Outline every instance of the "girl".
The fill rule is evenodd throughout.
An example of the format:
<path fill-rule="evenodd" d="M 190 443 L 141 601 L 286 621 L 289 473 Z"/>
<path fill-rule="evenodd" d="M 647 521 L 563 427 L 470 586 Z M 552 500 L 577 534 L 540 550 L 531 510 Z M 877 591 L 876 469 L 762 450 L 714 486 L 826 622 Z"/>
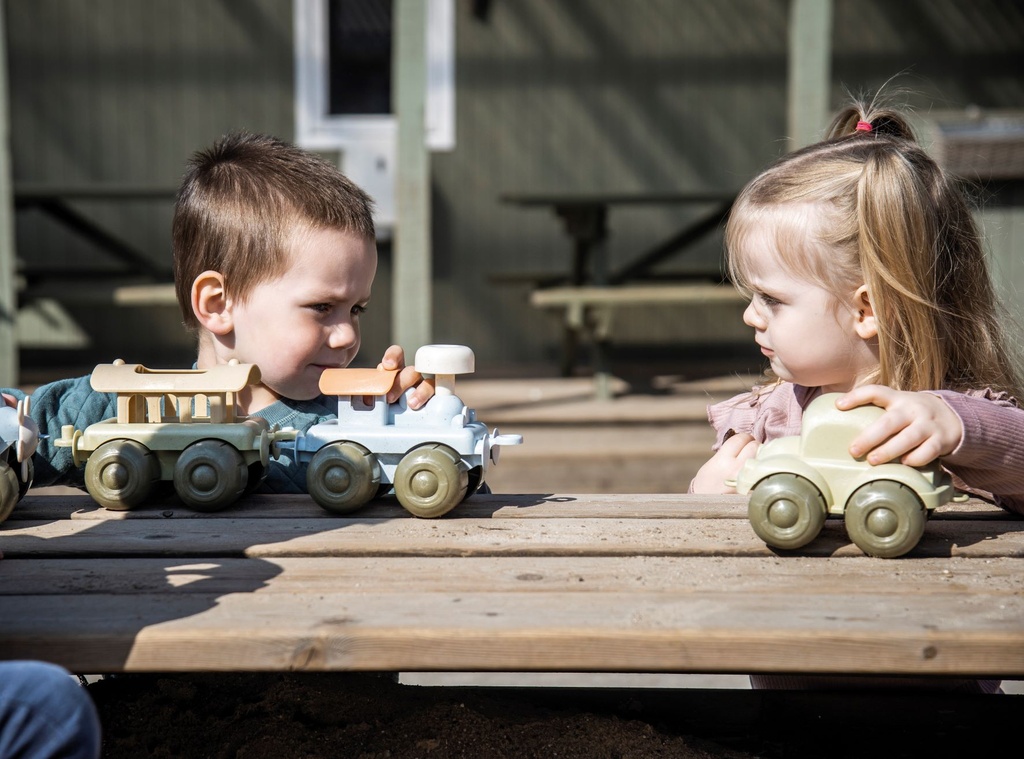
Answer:
<path fill-rule="evenodd" d="M 720 493 L 762 442 L 799 433 L 803 408 L 822 392 L 842 392 L 839 409 L 874 403 L 886 412 L 851 442 L 850 453 L 875 465 L 896 459 L 907 465 L 923 465 L 939 457 L 958 487 L 1024 515 L 1024 409 L 1017 407 L 1022 388 L 1002 336 L 995 297 L 971 210 L 956 186 L 915 142 L 909 125 L 897 112 L 856 104 L 837 114 L 825 141 L 789 154 L 753 180 L 738 196 L 725 231 L 731 280 L 752 299 L 743 316 L 768 360 L 775 382 L 709 408 L 709 418 L 717 434 L 715 453 L 691 482 L 691 492 Z M 1000 693 L 1000 681 L 854 678 L 762 675 L 750 677 L 753 688 L 923 687 Z"/>
<path fill-rule="evenodd" d="M 856 104 L 837 114 L 825 141 L 787 155 L 748 184 L 737 199 L 725 231 L 731 280 L 752 299 L 743 316 L 770 365 L 775 382 L 709 408 L 709 418 L 717 434 L 715 453 L 691 482 L 691 493 L 720 493 L 762 442 L 799 433 L 802 411 L 813 398 L 825 392 L 845 393 L 836 403 L 841 410 L 872 403 L 886 412 L 851 443 L 850 454 L 877 465 L 894 459 L 918 467 L 940 457 L 958 487 L 1024 515 L 1024 409 L 1017 407 L 1022 388 L 1004 341 L 980 238 L 968 204 L 952 179 L 917 145 L 907 121 L 895 111 Z"/>

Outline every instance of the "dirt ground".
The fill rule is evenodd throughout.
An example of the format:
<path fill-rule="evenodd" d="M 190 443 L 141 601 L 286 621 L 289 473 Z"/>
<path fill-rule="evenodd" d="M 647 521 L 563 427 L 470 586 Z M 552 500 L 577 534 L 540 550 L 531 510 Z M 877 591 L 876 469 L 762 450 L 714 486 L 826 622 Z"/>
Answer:
<path fill-rule="evenodd" d="M 87 687 L 99 708 L 104 728 L 104 759 L 314 759 L 341 757 L 356 759 L 440 759 L 487 758 L 645 759 L 650 756 L 683 759 L 879 759 L 906 759 L 975 756 L 982 745 L 1011 745 L 1017 738 L 1023 696 L 953 695 L 927 692 L 857 691 L 841 693 L 773 692 L 730 689 L 427 687 L 399 684 L 393 675 L 372 673 L 244 674 L 211 673 L 199 675 L 129 675 L 96 681 Z"/>
<path fill-rule="evenodd" d="M 757 755 L 684 733 L 664 722 L 664 717 L 647 715 L 641 702 L 625 696 L 592 702 L 546 690 L 417 687 L 398 684 L 393 676 L 374 674 L 209 674 L 201 675 L 130 675 L 101 680 L 87 686 L 99 709 L 104 728 L 104 759 L 174 758 L 249 759 L 283 759 L 349 757 L 355 759 L 481 757 L 555 757 L 596 759 L 603 757 L 677 757 L 683 759 L 739 759 Z"/>

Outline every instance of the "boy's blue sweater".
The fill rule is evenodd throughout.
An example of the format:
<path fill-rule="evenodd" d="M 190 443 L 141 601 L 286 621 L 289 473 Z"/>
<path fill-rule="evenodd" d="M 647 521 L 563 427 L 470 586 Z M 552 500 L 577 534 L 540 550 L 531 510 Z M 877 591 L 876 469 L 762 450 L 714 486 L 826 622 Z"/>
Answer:
<path fill-rule="evenodd" d="M 116 394 L 99 393 L 91 388 L 89 375 L 55 382 L 41 386 L 31 394 L 31 415 L 47 438 L 40 441 L 34 460 L 35 466 L 34 487 L 61 485 L 84 488 L 84 468 L 74 466 L 69 448 L 57 448 L 52 442 L 60 438 L 62 425 L 71 425 L 80 430 L 90 425 L 116 416 Z M 336 417 L 336 398 L 321 396 L 309 401 L 280 400 L 254 414 L 281 428 L 288 427 L 304 432 L 313 425 Z M 284 455 L 280 459 L 271 460 L 267 475 L 258 492 L 286 493 L 306 493 L 306 466 Z M 22 400 L 26 397 L 26 392 L 5 388 L 3 392 Z"/>

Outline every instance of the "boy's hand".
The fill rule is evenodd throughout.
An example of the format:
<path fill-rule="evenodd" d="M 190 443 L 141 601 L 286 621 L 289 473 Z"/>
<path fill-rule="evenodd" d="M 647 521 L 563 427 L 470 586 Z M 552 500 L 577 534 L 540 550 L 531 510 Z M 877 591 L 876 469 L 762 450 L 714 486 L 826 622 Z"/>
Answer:
<path fill-rule="evenodd" d="M 2 395 L 5 405 L 9 407 L 17 408 L 17 400 L 14 396 L 4 393 Z"/>
<path fill-rule="evenodd" d="M 875 465 L 899 459 L 901 463 L 910 466 L 923 466 L 954 451 L 960 443 L 964 432 L 961 420 L 941 398 L 929 392 L 897 391 L 883 385 L 870 385 L 854 389 L 837 400 L 836 407 L 843 410 L 873 403 L 886 411 L 879 419 L 864 430 L 851 442 L 849 453 L 856 458 L 866 455 L 868 463 Z"/>
<path fill-rule="evenodd" d="M 413 387 L 417 388 L 408 398 L 409 409 L 420 409 L 434 394 L 434 386 L 432 381 L 424 379 L 421 374 L 412 367 L 405 366 L 404 351 L 399 345 L 392 345 L 386 351 L 377 369 L 395 370 L 399 369 L 394 385 L 387 395 L 387 401 L 391 403 L 396 402 L 406 390 Z"/>
<path fill-rule="evenodd" d="M 719 449 L 700 469 L 691 484 L 691 493 L 717 494 L 736 493 L 735 488 L 725 486 L 725 481 L 735 479 L 745 461 L 755 455 L 759 445 L 753 437 L 746 433 L 736 433 L 724 441 Z"/>

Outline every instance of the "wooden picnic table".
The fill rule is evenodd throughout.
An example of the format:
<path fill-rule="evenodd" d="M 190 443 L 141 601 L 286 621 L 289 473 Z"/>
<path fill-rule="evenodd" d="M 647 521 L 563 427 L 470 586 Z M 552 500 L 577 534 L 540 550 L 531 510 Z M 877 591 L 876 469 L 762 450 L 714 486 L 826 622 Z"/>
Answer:
<path fill-rule="evenodd" d="M 381 671 L 550 671 L 724 673 L 784 672 L 1022 677 L 1024 667 L 1024 521 L 979 501 L 944 506 L 929 522 L 921 544 L 904 559 L 868 559 L 848 540 L 841 520 L 829 520 L 816 542 L 789 556 L 771 551 L 750 530 L 742 497 L 678 495 L 477 495 L 440 520 L 414 519 L 393 502 L 379 501 L 348 517 L 330 516 L 305 496 L 253 496 L 220 513 L 199 514 L 167 501 L 120 513 L 101 510 L 86 496 L 28 494 L 0 530 L 0 657 L 50 660 L 77 672 L 354 670 Z"/>

